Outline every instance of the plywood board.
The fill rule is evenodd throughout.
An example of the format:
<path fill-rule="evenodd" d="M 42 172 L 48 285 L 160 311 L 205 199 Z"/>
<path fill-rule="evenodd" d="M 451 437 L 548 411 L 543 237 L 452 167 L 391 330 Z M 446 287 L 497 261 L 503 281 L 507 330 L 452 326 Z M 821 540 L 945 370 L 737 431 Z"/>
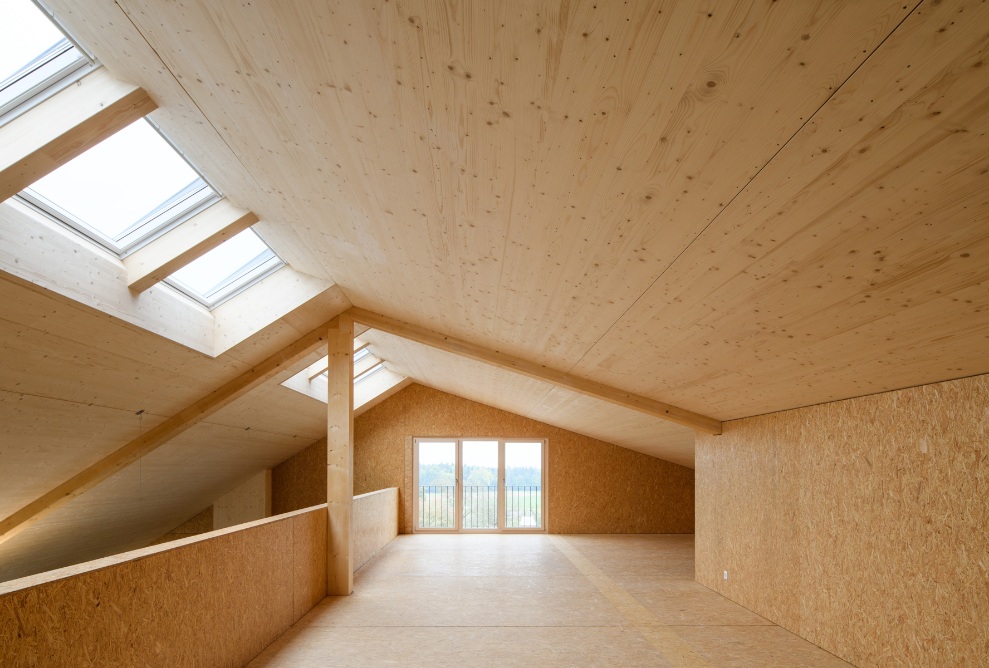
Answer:
<path fill-rule="evenodd" d="M 420 383 L 516 414 L 612 443 L 692 468 L 694 430 L 540 381 L 371 329 L 361 337 L 371 343 L 373 351 L 399 373 Z"/>

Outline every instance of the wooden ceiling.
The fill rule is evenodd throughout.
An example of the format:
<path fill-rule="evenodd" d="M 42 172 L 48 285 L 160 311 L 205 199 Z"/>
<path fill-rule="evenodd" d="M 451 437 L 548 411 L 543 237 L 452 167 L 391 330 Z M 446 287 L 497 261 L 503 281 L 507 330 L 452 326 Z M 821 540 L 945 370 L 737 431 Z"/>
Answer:
<path fill-rule="evenodd" d="M 989 9 L 984 2 L 572 2 L 306 1 L 261 4 L 237 1 L 57 0 L 56 12 L 116 75 L 146 87 L 159 103 L 161 124 L 235 201 L 261 215 L 264 233 L 296 269 L 334 279 L 353 304 L 580 376 L 713 416 L 727 419 L 989 371 L 985 251 L 989 155 L 985 53 Z"/>

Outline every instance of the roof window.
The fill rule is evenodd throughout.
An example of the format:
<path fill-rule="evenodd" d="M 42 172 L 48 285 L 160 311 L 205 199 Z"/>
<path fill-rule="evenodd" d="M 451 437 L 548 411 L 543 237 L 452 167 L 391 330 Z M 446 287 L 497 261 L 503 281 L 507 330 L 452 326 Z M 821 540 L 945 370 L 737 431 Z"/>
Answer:
<path fill-rule="evenodd" d="M 95 67 L 94 62 L 57 27 L 47 13 L 31 0 L 4 0 L 0 25 L 0 123 L 6 122 L 31 106 L 76 80 Z"/>
<path fill-rule="evenodd" d="M 165 282 L 208 308 L 213 308 L 282 267 L 284 263 L 253 229 L 246 229 L 171 275 Z"/>
<path fill-rule="evenodd" d="M 20 193 L 20 198 L 41 211 L 122 257 L 217 200 L 219 196 L 145 118 L 133 123 L 39 180 Z"/>

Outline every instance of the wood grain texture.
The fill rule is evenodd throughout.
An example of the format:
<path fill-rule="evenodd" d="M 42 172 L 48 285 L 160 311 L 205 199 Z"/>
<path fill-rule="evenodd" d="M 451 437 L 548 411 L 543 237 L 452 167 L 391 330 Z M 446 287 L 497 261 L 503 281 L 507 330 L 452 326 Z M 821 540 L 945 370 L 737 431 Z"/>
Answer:
<path fill-rule="evenodd" d="M 721 426 L 718 420 L 644 397 L 626 392 L 560 371 L 492 350 L 436 332 L 428 330 L 354 307 L 347 312 L 358 321 L 370 327 L 469 359 L 512 372 L 648 415 L 712 434 L 720 434 Z"/>
<path fill-rule="evenodd" d="M 697 446 L 697 580 L 856 665 L 983 665 L 989 653 L 989 540 L 985 531 L 989 523 L 989 376 L 980 376 L 730 422 L 719 439 L 700 437 Z"/>
<path fill-rule="evenodd" d="M 986 217 L 989 212 L 989 87 L 984 68 L 989 52 L 984 26 L 989 22 L 989 5 L 982 2 L 922 2 L 689 246 L 671 267 L 574 368 L 575 372 L 651 396 L 675 395 L 685 408 L 705 409 L 722 418 L 735 418 L 989 372 L 984 332 L 989 325 L 989 264 L 978 261 L 989 252 Z M 809 42 L 820 36 L 811 29 Z"/>
<path fill-rule="evenodd" d="M 123 260 L 128 276 L 128 287 L 135 292 L 143 292 L 237 234 L 259 221 L 254 213 L 237 208 L 225 197 L 175 228 L 129 255 Z"/>
<path fill-rule="evenodd" d="M 719 418 L 741 416 L 989 370 L 974 322 L 985 327 L 984 271 L 960 257 L 966 244 L 981 247 L 986 148 L 982 32 L 989 11 L 979 2 L 774 3 L 758 0 L 724 4 L 529 2 L 522 7 L 435 2 L 302 2 L 246 8 L 238 2 L 161 3 L 125 0 L 115 5 L 53 1 L 66 23 L 92 39 L 100 59 L 168 101 L 169 126 L 195 151 L 219 146 L 199 164 L 230 182 L 229 192 L 269 223 L 274 246 L 308 272 L 332 275 L 356 305 L 633 394 Z M 923 325 L 934 313 L 946 313 L 935 332 Z M 930 243 L 934 224 L 953 230 Z"/>
<path fill-rule="evenodd" d="M 0 128 L 0 201 L 4 201 L 133 122 L 140 119 L 158 107 L 144 90 L 114 79 L 106 70 L 98 69 L 30 111 Z"/>
<path fill-rule="evenodd" d="M 399 520 L 399 488 L 393 487 L 355 496 L 353 500 L 354 570 L 358 570 L 398 534 Z"/>
<path fill-rule="evenodd" d="M 316 586 L 325 576 L 325 558 L 312 559 L 311 544 L 325 540 L 325 506 L 295 514 L 171 543 L 0 586 L 0 661 L 4 666 L 173 665 L 241 666 L 247 663 L 323 597 L 325 589 L 316 594 Z"/>
<path fill-rule="evenodd" d="M 549 531 L 556 533 L 693 533 L 694 478 L 690 469 L 414 383 L 355 420 L 354 490 L 358 495 L 392 487 L 400 488 L 400 533 L 411 533 L 412 440 L 413 436 L 493 436 L 549 438 Z M 288 512 L 318 501 L 326 480 L 314 472 L 325 470 L 325 448 L 318 442 L 273 469 L 273 506 L 277 512 Z"/>
<path fill-rule="evenodd" d="M 349 595 L 353 590 L 354 554 L 353 516 L 354 474 L 354 383 L 353 357 L 354 321 L 345 312 L 328 323 L 326 336 L 328 364 L 326 463 L 326 496 L 328 511 L 327 572 L 327 595 Z"/>
<path fill-rule="evenodd" d="M 373 343 L 373 349 L 388 361 L 389 365 L 404 376 L 415 379 L 418 383 L 502 410 L 692 468 L 694 464 L 694 430 L 560 387 L 376 330 L 370 330 L 361 337 Z"/>

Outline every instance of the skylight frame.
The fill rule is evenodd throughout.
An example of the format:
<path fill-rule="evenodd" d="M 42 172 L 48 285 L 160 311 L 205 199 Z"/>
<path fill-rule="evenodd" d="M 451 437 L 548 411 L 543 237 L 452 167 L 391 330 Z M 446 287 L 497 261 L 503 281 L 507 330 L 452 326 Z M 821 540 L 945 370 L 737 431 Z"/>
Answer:
<path fill-rule="evenodd" d="M 38 55 L 21 69 L 0 83 L 0 126 L 4 125 L 73 83 L 100 66 L 93 56 L 74 39 L 55 18 L 53 14 L 36 0 L 25 0 L 32 3 L 52 24 L 63 35 L 63 39 Z"/>
<path fill-rule="evenodd" d="M 385 360 L 380 360 L 379 362 L 354 378 L 354 384 L 355 386 L 373 375 L 379 371 L 385 368 Z"/>
<path fill-rule="evenodd" d="M 209 310 L 213 310 L 225 302 L 235 297 L 280 269 L 288 265 L 252 227 L 247 230 L 256 235 L 267 248 L 267 252 L 257 256 L 250 262 L 242 266 L 218 284 L 207 294 L 201 294 L 172 275 L 162 281 L 163 283 Z"/>
<path fill-rule="evenodd" d="M 114 239 L 107 235 L 28 187 L 18 193 L 15 197 L 33 209 L 57 223 L 86 238 L 121 259 L 125 257 L 196 215 L 224 197 L 169 139 L 151 119 L 146 117 L 135 122 L 146 122 L 151 128 L 176 154 L 187 165 L 197 178 L 129 227 Z"/>

